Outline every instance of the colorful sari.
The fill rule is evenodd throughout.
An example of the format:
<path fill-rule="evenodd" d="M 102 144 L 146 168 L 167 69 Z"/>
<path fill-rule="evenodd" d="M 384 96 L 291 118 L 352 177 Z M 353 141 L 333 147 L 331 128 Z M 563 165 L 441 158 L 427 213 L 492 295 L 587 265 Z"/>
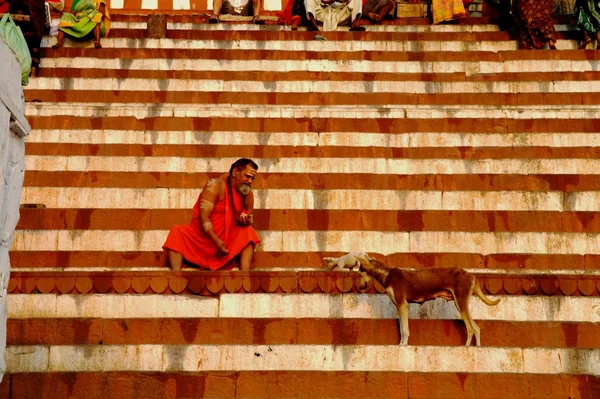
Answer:
<path fill-rule="evenodd" d="M 110 19 L 108 11 L 108 7 L 105 0 L 74 0 L 71 9 L 71 13 L 63 13 L 58 26 L 60 30 L 69 35 L 76 38 L 83 38 L 93 31 L 96 26 L 100 22 L 101 36 L 107 36 L 110 29 Z M 100 4 L 104 4 L 105 8 L 105 13 L 104 15 L 98 11 Z"/>
<path fill-rule="evenodd" d="M 600 8 L 597 1 L 591 0 L 577 0 L 575 8 L 575 13 L 577 20 L 577 26 L 580 30 L 584 30 L 592 33 L 596 33 L 600 32 Z"/>
<path fill-rule="evenodd" d="M 432 5 L 433 23 L 436 24 L 445 21 L 461 18 L 467 15 L 463 2 L 463 0 L 432 0 Z"/>
<path fill-rule="evenodd" d="M 515 0 L 513 4 L 513 13 L 515 26 L 519 37 L 519 47 L 522 49 L 538 49 L 544 47 L 548 42 L 555 41 L 555 31 L 553 19 L 553 9 L 552 0 Z"/>

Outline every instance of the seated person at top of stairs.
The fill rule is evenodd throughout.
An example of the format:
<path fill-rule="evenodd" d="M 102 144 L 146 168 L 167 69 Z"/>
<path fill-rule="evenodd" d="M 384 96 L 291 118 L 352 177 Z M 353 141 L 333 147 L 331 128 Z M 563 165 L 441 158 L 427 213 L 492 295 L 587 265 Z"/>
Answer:
<path fill-rule="evenodd" d="M 377 24 L 381 22 L 385 16 L 389 14 L 395 5 L 395 1 L 391 0 L 367 0 L 363 7 L 362 12 L 363 16 L 367 17 L 371 22 Z"/>
<path fill-rule="evenodd" d="M 220 22 L 220 15 L 225 14 L 240 16 L 253 16 L 252 23 L 257 24 L 265 23 L 259 19 L 259 15 L 261 7 L 261 0 L 213 0 L 213 15 L 209 18 L 208 22 L 212 24 Z"/>
<path fill-rule="evenodd" d="M 167 253 L 167 260 L 174 271 L 181 270 L 183 260 L 203 268 L 214 270 L 223 268 L 231 270 L 237 257 L 241 271 L 249 270 L 255 247 L 261 241 L 252 226 L 254 197 L 252 191 L 252 186 L 257 173 L 258 165 L 248 158 L 241 158 L 232 164 L 228 174 L 209 180 L 204 187 L 193 209 L 193 215 L 190 224 L 173 226 L 162 249 Z"/>
<path fill-rule="evenodd" d="M 58 41 L 52 48 L 60 48 L 63 44 L 65 34 L 80 39 L 88 36 L 93 30 L 94 42 L 94 48 L 101 48 L 100 39 L 101 36 L 106 37 L 110 29 L 110 18 L 107 6 L 105 0 L 74 0 L 70 11 L 63 12 L 58 27 Z"/>
<path fill-rule="evenodd" d="M 600 3 L 596 0 L 577 0 L 576 3 L 574 12 L 577 22 L 577 26 L 583 33 L 583 39 L 578 48 L 581 49 L 586 49 L 587 47 L 592 41 L 591 35 L 593 34 L 597 40 L 596 50 L 600 50 Z"/>
<path fill-rule="evenodd" d="M 310 31 L 319 31 L 318 22 L 322 23 L 324 31 L 332 31 L 337 29 L 337 26 L 350 23 L 350 31 L 365 31 L 364 27 L 359 25 L 360 18 L 362 14 L 362 0 L 305 0 L 305 5 L 307 17 L 310 22 L 308 29 Z"/>

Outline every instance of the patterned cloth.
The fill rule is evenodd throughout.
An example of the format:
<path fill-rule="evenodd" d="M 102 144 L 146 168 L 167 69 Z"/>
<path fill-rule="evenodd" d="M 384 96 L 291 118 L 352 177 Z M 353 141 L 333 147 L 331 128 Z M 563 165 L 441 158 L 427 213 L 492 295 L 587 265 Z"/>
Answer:
<path fill-rule="evenodd" d="M 74 0 L 71 7 L 71 12 L 66 12 L 62 14 L 58 27 L 63 32 L 73 37 L 82 38 L 88 35 L 95 27 L 99 22 L 101 25 L 101 36 L 106 37 L 110 29 L 110 17 L 108 11 L 108 7 L 105 0 Z M 100 4 L 105 4 L 105 15 L 101 14 L 98 10 Z"/>
<path fill-rule="evenodd" d="M 549 42 L 555 40 L 555 30 L 552 16 L 553 14 L 552 0 L 514 0 L 513 7 L 514 22 L 519 38 L 519 47 L 522 49 L 539 49 Z"/>
<path fill-rule="evenodd" d="M 580 30 L 584 30 L 592 33 L 596 33 L 600 32 L 600 9 L 599 5 L 597 1 L 591 0 L 577 0 L 575 9 L 575 13 L 577 20 L 577 25 Z"/>
<path fill-rule="evenodd" d="M 462 0 L 432 0 L 432 4 L 433 22 L 435 24 L 445 21 L 451 20 L 464 17 L 466 14 L 465 8 Z"/>
<path fill-rule="evenodd" d="M 553 0 L 553 9 L 556 15 L 572 15 L 574 11 L 575 7 L 576 0 Z"/>

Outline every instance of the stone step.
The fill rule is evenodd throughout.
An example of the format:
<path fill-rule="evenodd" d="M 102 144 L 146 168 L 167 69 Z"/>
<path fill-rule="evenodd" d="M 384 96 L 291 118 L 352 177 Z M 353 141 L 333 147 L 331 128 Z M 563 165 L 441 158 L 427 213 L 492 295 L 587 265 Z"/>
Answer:
<path fill-rule="evenodd" d="M 600 56 L 596 51 L 586 51 L 576 50 L 523 52 L 518 50 L 497 52 L 493 51 L 362 51 L 358 52 L 338 51 L 287 51 L 255 50 L 250 52 L 242 50 L 166 49 L 155 48 L 135 49 L 131 48 L 113 49 L 70 48 L 66 47 L 57 50 L 51 49 L 43 50 L 42 68 L 88 68 L 146 70 L 234 71 L 247 70 L 284 72 L 300 70 L 338 72 L 366 72 L 370 73 L 391 72 L 400 73 L 421 72 L 466 72 L 470 74 L 510 72 L 572 72 L 594 70 Z"/>
<path fill-rule="evenodd" d="M 65 345 L 139 345 L 152 344 L 175 345 L 274 345 L 285 344 L 308 345 L 397 345 L 400 340 L 398 323 L 395 319 L 277 318 L 246 319 L 242 318 L 158 318 L 140 319 L 66 318 L 62 319 L 9 319 L 7 325 L 7 344 L 11 346 L 34 345 L 52 346 Z M 522 322 L 491 320 L 476 320 L 481 329 L 482 345 L 496 347 L 512 347 L 516 345 L 523 348 L 543 347 L 550 348 L 600 348 L 600 343 L 596 338 L 600 332 L 600 324 L 587 322 Z M 467 337 L 463 322 L 458 320 L 438 320 L 414 319 L 410 322 L 410 344 L 421 346 L 463 346 Z"/>
<path fill-rule="evenodd" d="M 191 104 L 219 104 L 225 115 L 239 115 L 242 108 L 267 105 L 270 113 L 282 106 L 290 106 L 297 107 L 304 104 L 307 108 L 306 114 L 314 113 L 313 107 L 320 103 L 323 107 L 360 105 L 381 108 L 385 111 L 390 107 L 419 105 L 425 107 L 436 105 L 440 107 L 459 104 L 468 107 L 486 106 L 482 114 L 508 107 L 526 112 L 532 112 L 536 116 L 545 115 L 538 110 L 548 106 L 550 115 L 555 115 L 555 109 L 560 106 L 565 113 L 576 115 L 583 107 L 588 109 L 600 101 L 600 92 L 559 92 L 545 93 L 541 92 L 503 93 L 483 91 L 475 96 L 471 93 L 461 92 L 447 92 L 427 93 L 393 92 L 379 93 L 359 92 L 346 93 L 332 92 L 244 92 L 214 91 L 210 92 L 117 90 L 113 91 L 96 91 L 92 97 L 82 90 L 61 90 L 30 89 L 24 94 L 28 103 L 51 103 L 55 106 L 61 103 L 101 103 L 95 106 L 106 107 L 108 102 L 118 107 L 123 103 L 127 103 L 139 108 L 139 99 L 144 98 L 149 113 L 157 113 L 155 104 L 170 104 L 171 109 L 176 108 L 173 112 L 181 112 L 181 108 L 189 108 Z M 33 114 L 44 114 L 42 105 L 36 104 Z M 120 108 L 114 112 L 123 113 Z M 194 110 L 186 110 L 192 115 Z"/>
<path fill-rule="evenodd" d="M 593 275 L 600 266 L 600 256 L 591 254 L 576 255 L 515 253 L 492 254 L 484 255 L 480 253 L 429 252 L 413 253 L 408 252 L 385 255 L 370 253 L 390 265 L 416 268 L 437 267 L 458 267 L 469 268 L 475 273 L 498 272 L 506 274 L 513 273 L 536 274 L 561 274 L 565 275 L 581 273 Z M 14 250 L 10 252 L 11 266 L 15 271 L 46 271 L 53 273 L 76 271 L 90 272 L 99 271 L 166 271 L 164 267 L 165 261 L 164 253 L 158 248 L 154 251 L 37 251 L 33 250 L 21 251 Z M 342 256 L 343 252 L 279 252 L 257 251 L 253 259 L 253 270 L 301 271 L 306 270 L 325 270 L 321 259 L 326 256 Z M 591 292 L 582 286 L 585 294 Z"/>
<path fill-rule="evenodd" d="M 13 395 L 42 398 L 67 397 L 92 399 L 144 397 L 178 398 L 183 397 L 249 398 L 256 399 L 279 397 L 284 398 L 320 397 L 327 398 L 409 398 L 420 399 L 443 398 L 471 398 L 481 396 L 483 392 L 490 397 L 539 399 L 551 397 L 569 397 L 594 398 L 599 390 L 600 378 L 592 376 L 560 374 L 468 373 L 470 374 L 446 372 L 441 373 L 350 371 L 338 372 L 281 370 L 276 371 L 206 372 L 102 372 L 98 373 L 80 372 L 67 372 L 6 374 L 0 388 L 0 395 L 7 398 L 9 390 Z"/>
<path fill-rule="evenodd" d="M 465 174 L 406 174 L 386 175 L 367 173 L 354 175 L 352 179 L 340 179 L 338 175 L 331 173 L 275 173 L 260 169 L 260 178 L 255 187 L 262 190 L 280 190 L 287 189 L 320 190 L 355 190 L 367 189 L 371 190 L 428 191 L 525 191 L 536 192 L 554 191 L 565 193 L 565 197 L 571 193 L 586 191 L 600 191 L 600 180 L 596 174 L 503 174 L 499 173 Z M 90 188 L 187 189 L 201 189 L 208 179 L 220 176 L 224 171 L 206 173 L 170 172 L 66 171 L 29 170 L 25 175 L 24 185 L 26 190 L 33 187 L 48 189 L 55 187 Z"/>
<path fill-rule="evenodd" d="M 239 274 L 239 272 L 199 272 L 194 268 L 187 268 L 181 273 L 174 273 L 164 268 L 124 268 L 116 269 L 80 268 L 76 271 L 58 268 L 44 269 L 16 269 L 12 274 L 7 290 L 11 295 L 40 294 L 63 294 L 87 296 L 94 294 L 171 294 L 213 296 L 229 293 L 315 293 L 328 295 L 367 292 L 374 293 L 385 292 L 381 284 L 375 283 L 369 288 L 359 288 L 359 277 L 357 273 L 324 271 L 323 266 L 311 269 L 291 268 L 289 264 L 286 270 L 255 270 Z M 598 273 L 592 270 L 497 270 L 467 269 L 477 276 L 483 291 L 490 295 L 538 295 L 543 296 L 600 298 L 600 285 L 597 289 Z"/>
<path fill-rule="evenodd" d="M 109 78 L 124 79 L 128 78 L 145 79 L 213 79 L 225 81 L 239 80 L 262 81 L 301 81 L 305 80 L 316 81 L 395 81 L 444 82 L 501 82 L 524 81 L 528 82 L 551 81 L 591 81 L 600 80 L 600 71 L 588 70 L 584 72 L 580 71 L 513 72 L 501 72 L 485 74 L 470 74 L 466 71 L 458 72 L 405 72 L 383 72 L 377 73 L 342 71 L 335 72 L 323 71 L 201 71 L 171 70 L 96 69 L 84 69 L 72 67 L 68 68 L 44 68 L 39 71 L 39 78 Z M 34 92 L 30 85 L 24 88 L 25 93 Z M 99 92 L 104 90 L 95 90 Z"/>
<path fill-rule="evenodd" d="M 216 92 L 295 93 L 372 93 L 400 93 L 409 92 L 415 94 L 450 93 L 475 93 L 479 94 L 496 93 L 595 93 L 600 91 L 600 81 L 585 81 L 519 82 L 423 82 L 386 81 L 379 80 L 366 83 L 362 81 L 256 81 L 241 80 L 235 81 L 209 79 L 171 79 L 129 78 L 124 80 L 109 78 L 47 78 L 39 77 L 30 83 L 29 88 L 33 90 L 82 91 L 83 96 L 89 96 L 89 87 L 100 87 L 107 91 L 117 91 L 121 92 L 134 91 L 139 92 L 140 86 L 151 92 Z M 28 103 L 26 109 L 27 115 L 35 115 L 33 111 L 41 106 L 36 103 Z M 194 104 L 198 107 L 210 108 L 213 104 Z M 44 107 L 53 107 L 54 103 L 44 103 Z M 63 109 L 67 112 L 71 110 L 63 105 Z M 170 104 L 163 104 L 168 110 Z"/>
<path fill-rule="evenodd" d="M 510 253 L 559 254 L 600 254 L 600 233 L 512 232 L 414 231 L 409 232 L 351 231 L 330 230 L 328 231 L 260 230 L 256 232 L 261 236 L 260 250 L 270 252 L 344 252 L 352 248 L 365 249 L 371 252 L 387 255 L 391 253 L 442 252 L 493 254 Z M 154 251 L 160 250 L 170 230 L 20 230 L 15 232 L 12 250 L 23 251 Z"/>
<path fill-rule="evenodd" d="M 430 118 L 435 110 L 428 110 L 425 118 L 405 118 L 399 121 L 392 118 L 358 118 L 354 117 L 336 118 L 328 116 L 323 118 L 295 117 L 227 117 L 157 116 L 144 118 L 133 116 L 94 116 L 87 107 L 86 116 L 60 118 L 53 116 L 28 116 L 28 120 L 33 129 L 54 129 L 77 130 L 83 129 L 106 130 L 161 130 L 165 132 L 209 131 L 214 132 L 228 131 L 233 132 L 241 131 L 267 133 L 369 133 L 373 132 L 391 134 L 414 133 L 480 133 L 511 134 L 527 132 L 531 133 L 597 133 L 599 124 L 597 119 L 587 118 L 563 119 L 555 118 L 544 118 L 547 113 L 541 112 L 534 117 L 518 119 L 512 117 L 486 118 L 442 118 Z M 229 169 L 229 163 L 226 168 L 219 169 L 219 173 Z M 145 112 L 140 107 L 139 112 Z"/>
<path fill-rule="evenodd" d="M 600 375 L 600 349 L 544 348 L 516 348 L 413 346 L 385 345 L 156 345 L 39 346 L 9 346 L 6 351 L 8 373 L 55 372 L 104 372 L 131 371 L 153 372 L 242 371 L 292 370 L 303 371 L 334 371 L 427 372 L 544 374 Z"/>
<path fill-rule="evenodd" d="M 531 232 L 535 231 L 558 232 L 574 232 L 593 233 L 600 232 L 600 212 L 519 211 L 472 211 L 458 210 L 448 211 L 424 210 L 410 211 L 404 207 L 397 211 L 393 203 L 380 210 L 367 210 L 358 204 L 357 209 L 337 210 L 330 206 L 323 210 L 299 209 L 262 209 L 259 202 L 254 212 L 255 218 L 254 228 L 261 230 L 310 230 L 314 231 L 334 229 L 339 230 L 389 231 L 492 231 Z M 188 224 L 191 218 L 191 206 L 184 209 L 176 209 L 172 207 L 162 210 L 149 206 L 135 209 L 90 208 L 83 204 L 74 203 L 72 208 L 21 209 L 17 230 L 44 230 L 57 228 L 71 230 L 89 229 L 94 230 L 141 230 L 168 229 L 175 224 Z M 104 199 L 111 195 L 97 195 Z M 375 202 L 385 201 L 378 198 Z"/>
<path fill-rule="evenodd" d="M 322 158 L 398 158 L 418 160 L 425 159 L 451 160 L 514 159 L 600 159 L 600 147 L 585 146 L 551 147 L 547 146 L 473 147 L 466 146 L 450 147 L 399 147 L 391 145 L 384 147 L 330 145 L 274 145 L 269 142 L 256 144 L 230 145 L 223 149 L 221 144 L 211 145 L 206 143 L 201 147 L 178 144 L 163 143 L 141 144 L 130 143 L 124 144 L 103 144 L 100 148 L 99 144 L 59 143 L 26 143 L 26 150 L 28 155 L 53 156 L 95 156 L 99 157 L 122 156 L 135 157 L 139 156 L 158 157 L 205 158 L 219 156 L 228 158 L 244 154 L 255 156 L 259 154 L 265 158 Z"/>
<path fill-rule="evenodd" d="M 266 132 L 193 130 L 189 131 L 127 130 L 68 129 L 34 129 L 27 139 L 26 145 L 28 154 L 41 153 L 48 150 L 49 144 L 63 148 L 73 144 L 99 145 L 99 151 L 106 145 L 129 145 L 133 148 L 143 145 L 202 145 L 207 147 L 214 146 L 235 146 L 241 150 L 246 146 L 263 146 L 265 151 L 278 146 L 315 147 L 368 147 L 379 152 L 380 147 L 409 149 L 425 147 L 429 149 L 439 151 L 443 148 L 450 152 L 465 148 L 465 155 L 474 151 L 482 151 L 490 147 L 496 147 L 497 152 L 506 147 L 519 151 L 528 151 L 532 147 L 537 147 L 547 152 L 558 151 L 567 151 L 572 147 L 600 147 L 600 136 L 593 133 L 555 132 L 551 134 L 522 132 L 509 133 L 495 133 L 417 132 L 395 133 L 356 132 Z M 261 172 L 261 176 L 272 176 L 275 174 L 266 174 Z"/>
<path fill-rule="evenodd" d="M 323 293 L 319 287 L 311 293 L 265 293 L 221 292 L 222 287 L 216 291 L 217 296 L 212 292 L 205 294 L 210 296 L 161 294 L 104 294 L 88 293 L 84 295 L 74 294 L 8 294 L 8 319 L 60 319 L 83 318 L 125 319 L 166 318 L 251 318 L 255 319 L 288 318 L 316 318 L 326 320 L 333 318 L 370 319 L 398 319 L 398 312 L 387 295 L 352 293 L 339 294 Z M 498 305 L 490 307 L 474 297 L 470 303 L 471 314 L 475 320 L 496 320 L 518 322 L 554 322 L 596 323 L 600 322 L 600 315 L 596 310 L 600 302 L 600 296 L 561 296 L 545 295 L 501 295 L 488 297 L 502 299 Z M 431 319 L 458 320 L 459 316 L 454 303 L 439 299 L 422 304 L 409 304 L 409 319 Z M 194 288 L 208 289 L 201 286 L 201 282 L 214 289 L 218 281 L 196 276 Z M 316 280 L 305 282 L 319 286 Z M 233 277 L 244 272 L 230 272 Z"/>
<path fill-rule="evenodd" d="M 573 159 L 569 158 L 553 159 L 540 158 L 533 160 L 528 158 L 516 159 L 483 159 L 467 160 L 445 159 L 400 159 L 363 157 L 351 159 L 344 159 L 328 157 L 311 157 L 287 159 L 255 157 L 254 161 L 270 172 L 285 173 L 293 173 L 376 174 L 457 174 L 579 174 L 583 175 L 594 174 L 600 169 L 600 159 Z M 123 156 L 59 156 L 31 155 L 26 158 L 25 164 L 26 170 L 65 171 L 173 172 L 203 173 L 210 172 L 221 172 L 227 170 L 235 158 L 206 157 L 198 159 L 160 156 L 149 157 Z"/>

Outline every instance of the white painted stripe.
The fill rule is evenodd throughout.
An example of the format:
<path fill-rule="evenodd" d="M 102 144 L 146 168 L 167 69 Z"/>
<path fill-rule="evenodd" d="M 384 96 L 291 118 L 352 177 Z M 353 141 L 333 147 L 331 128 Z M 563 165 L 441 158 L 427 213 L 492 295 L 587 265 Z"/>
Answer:
<path fill-rule="evenodd" d="M 484 159 L 480 160 L 444 159 L 437 159 L 341 158 L 253 158 L 259 164 L 261 172 L 280 173 L 301 173 L 390 174 L 439 174 L 443 175 L 460 174 L 514 174 L 518 175 L 539 174 L 573 174 L 590 175 L 597 174 L 600 169 L 600 159 Z M 219 173 L 227 170 L 236 159 L 230 158 L 153 157 L 111 156 L 45 156 L 31 155 L 26 157 L 25 162 L 26 170 L 62 171 L 160 172 L 184 172 L 188 173 L 215 172 Z"/>
<path fill-rule="evenodd" d="M 38 294 L 15 294 L 8 296 L 8 318 L 17 319 L 41 318 L 157 318 L 180 317 L 184 318 L 203 317 L 218 317 L 219 309 L 219 299 L 208 297 L 189 295 L 124 295 L 102 294 L 70 295 Z"/>
<path fill-rule="evenodd" d="M 160 39 L 134 38 L 102 38 L 102 48 L 121 49 L 125 48 L 168 49 L 190 49 L 257 50 L 288 51 L 314 51 L 319 52 L 342 51 L 348 52 L 365 51 L 487 51 L 492 52 L 518 50 L 518 45 L 516 41 L 451 41 L 439 40 L 431 41 L 421 40 L 417 41 L 395 40 L 373 40 L 367 36 L 364 40 L 338 40 L 324 41 L 302 40 L 222 40 L 172 39 L 164 38 Z M 84 41 L 66 40 L 63 47 L 88 48 L 93 48 L 93 41 Z M 42 41 L 41 47 L 49 48 L 57 42 L 55 36 L 46 36 Z M 577 40 L 566 40 L 560 42 L 564 47 L 577 48 Z M 189 0 L 174 0 L 180 2 L 189 2 Z"/>
<path fill-rule="evenodd" d="M 111 0 L 110 4 L 110 8 L 113 9 L 120 9 L 124 8 L 124 0 Z M 114 29 L 115 28 L 113 24 L 114 23 L 111 23 L 111 27 Z M 48 38 L 48 36 L 46 36 L 43 40 Z"/>
<path fill-rule="evenodd" d="M 99 87 L 103 90 L 120 91 L 160 91 L 174 92 L 183 91 L 207 92 L 312 93 L 396 93 L 429 94 L 469 93 L 484 94 L 515 93 L 600 93 L 600 81 L 587 80 L 583 81 L 539 81 L 450 82 L 400 81 L 338 81 L 330 80 L 270 81 L 231 80 L 211 79 L 177 79 L 131 78 L 124 79 L 112 78 L 71 78 L 41 77 L 32 80 L 27 89 L 34 90 L 54 90 L 87 91 L 91 87 Z M 465 106 L 459 107 L 455 105 L 449 107 L 459 112 L 465 108 L 468 113 L 473 109 L 497 110 L 500 106 L 476 107 Z M 27 103 L 29 113 L 32 109 L 52 107 L 53 103 Z M 591 106 L 573 106 L 574 109 L 585 107 L 589 118 L 596 117 L 597 107 Z M 301 110 L 317 108 L 317 106 L 288 106 Z M 70 106 L 61 105 L 63 110 L 79 109 L 79 104 Z M 366 110 L 377 109 L 381 115 L 380 105 L 375 106 L 365 106 Z M 408 106 L 402 108 L 420 110 L 422 106 Z M 160 104 L 167 107 L 179 108 L 180 105 Z M 558 111 L 565 107 L 552 106 Z M 277 106 L 268 105 L 263 107 L 269 109 Z M 537 109 L 531 106 L 518 106 L 528 108 Z M 520 117 L 530 118 L 533 116 L 525 115 Z M 338 107 L 323 106 L 326 109 Z M 201 107 L 211 107 L 207 103 Z M 392 110 L 396 107 L 384 107 Z M 82 109 L 90 108 L 87 104 Z M 135 103 L 127 105 L 135 107 Z M 437 109 L 433 107 L 426 108 Z"/>
<path fill-rule="evenodd" d="M 187 295 L 170 295 L 88 294 L 84 295 L 28 294 L 8 294 L 8 319 L 45 318 L 197 318 L 201 317 L 256 318 L 335 318 L 390 319 L 398 318 L 398 312 L 386 294 L 367 294 L 229 294 L 225 293 L 216 298 Z M 474 320 L 495 320 L 519 322 L 600 322 L 600 297 L 554 296 L 488 296 L 502 299 L 499 304 L 491 307 L 484 304 L 474 296 L 469 306 Z M 409 319 L 419 319 L 460 320 L 459 315 L 453 302 L 437 299 L 423 304 L 409 304 Z"/>
<path fill-rule="evenodd" d="M 600 211 L 600 192 L 566 193 L 555 191 L 544 192 L 512 191 L 415 191 L 377 190 L 269 190 L 255 190 L 255 209 L 317 209 L 336 210 L 353 209 L 368 210 L 470 210 L 479 211 L 488 210 L 511 211 L 573 211 L 582 208 L 589 210 L 592 205 L 595 211 Z M 26 203 L 44 204 L 47 208 L 74 208 L 151 209 L 191 209 L 197 201 L 201 189 L 175 189 L 159 188 L 145 189 L 123 188 L 55 187 L 24 187 L 21 202 Z"/>
<path fill-rule="evenodd" d="M 45 58 L 41 59 L 41 68 L 85 68 L 108 69 L 141 70 L 172 70 L 195 71 L 229 71 L 252 70 L 289 72 L 293 71 L 348 72 L 364 72 L 371 73 L 384 72 L 407 73 L 426 73 L 437 72 L 441 73 L 464 72 L 469 76 L 479 74 L 526 72 L 579 72 L 600 70 L 600 60 L 535 60 L 454 62 L 450 61 L 382 61 L 354 60 L 350 62 L 346 60 L 229 60 L 197 59 L 106 59 L 81 57 L 65 58 Z"/>
<path fill-rule="evenodd" d="M 173 10 L 190 10 L 190 0 L 173 0 Z"/>
<path fill-rule="evenodd" d="M 410 118 L 421 119 L 452 118 L 471 118 L 475 119 L 494 118 L 527 119 L 587 119 L 600 118 L 600 108 L 587 106 L 549 107 L 534 105 L 510 107 L 498 106 L 466 106 L 458 107 L 454 105 L 426 106 L 399 105 L 387 106 L 357 105 L 350 108 L 344 105 L 336 106 L 295 106 L 283 105 L 223 104 L 216 106 L 212 104 L 167 104 L 97 103 L 73 105 L 66 103 L 31 103 L 26 103 L 26 113 L 28 117 L 41 116 L 112 117 L 134 117 L 138 118 L 159 117 L 214 117 L 245 118 L 340 118 L 363 119 L 401 119 Z M 250 87 L 234 89 L 233 92 L 251 91 Z"/>
<path fill-rule="evenodd" d="M 186 372 L 211 371 L 265 371 L 270 370 L 313 371 L 451 372 L 458 373 L 515 373 L 600 375 L 600 349 L 534 348 L 450 347 L 381 345 L 171 345 L 124 345 L 62 346 L 13 346 L 7 348 L 7 373 L 46 372 L 84 372 L 153 371 Z"/>
<path fill-rule="evenodd" d="M 527 232 L 437 232 L 433 231 L 419 232 L 337 231 L 258 231 L 262 241 L 257 250 L 272 252 L 346 252 L 350 249 L 360 248 L 372 252 L 388 255 L 392 253 L 477 253 L 484 255 L 513 253 L 528 254 L 600 254 L 600 233 Z M 169 231 L 158 230 L 19 230 L 14 233 L 13 251 L 160 251 Z"/>
<path fill-rule="evenodd" d="M 600 146 L 600 135 L 593 133 L 504 133 L 500 134 L 488 133 L 414 133 L 392 134 L 354 132 L 288 133 L 278 132 L 270 133 L 239 131 L 184 131 L 98 130 L 84 129 L 80 130 L 34 129 L 26 139 L 27 142 L 41 143 L 130 144 L 169 144 L 176 145 L 191 144 L 214 145 L 252 145 L 275 146 L 320 146 L 383 147 L 390 148 L 447 147 L 465 146 L 482 147 L 518 147 L 541 146 L 559 147 Z"/>
<path fill-rule="evenodd" d="M 158 0 L 142 0 L 141 8 L 144 9 L 157 9 L 158 7 Z"/>

